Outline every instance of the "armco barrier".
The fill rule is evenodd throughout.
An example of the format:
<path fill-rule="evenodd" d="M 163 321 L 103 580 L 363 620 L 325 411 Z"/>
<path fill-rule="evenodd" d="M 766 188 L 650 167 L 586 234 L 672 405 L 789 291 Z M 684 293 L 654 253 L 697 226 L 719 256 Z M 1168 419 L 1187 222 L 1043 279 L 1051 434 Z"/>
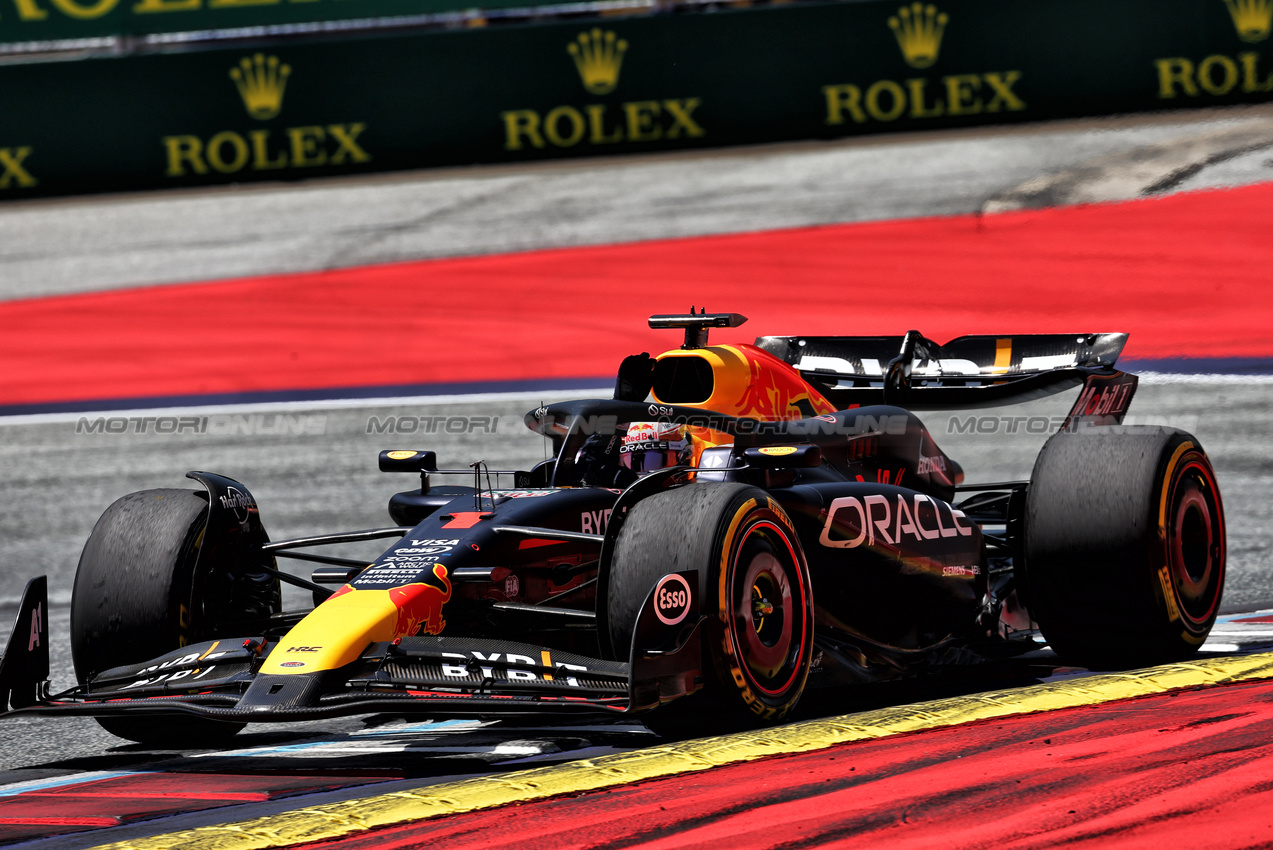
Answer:
<path fill-rule="evenodd" d="M 277 179 L 446 165 L 702 147 L 1268 100 L 1273 89 L 1272 0 L 940 0 L 932 5 L 866 0 L 530 23 L 479 28 L 297 38 L 73 60 L 11 62 L 0 66 L 0 198 Z M 54 0 L 3 0 L 53 15 Z M 16 14 L 5 5 L 0 21 Z M 119 0 L 135 5 L 159 0 Z"/>

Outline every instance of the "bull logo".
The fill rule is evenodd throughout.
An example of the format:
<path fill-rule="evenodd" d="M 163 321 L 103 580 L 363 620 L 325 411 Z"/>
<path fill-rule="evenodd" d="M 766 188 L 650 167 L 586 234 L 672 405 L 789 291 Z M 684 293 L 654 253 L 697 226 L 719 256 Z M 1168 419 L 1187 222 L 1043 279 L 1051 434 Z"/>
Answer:
<path fill-rule="evenodd" d="M 446 624 L 442 616 L 443 607 L 451 598 L 452 587 L 444 564 L 434 564 L 432 574 L 442 582 L 442 587 L 424 583 L 415 583 L 388 590 L 389 596 L 399 613 L 394 632 L 396 636 L 409 636 L 418 634 L 431 635 L 441 634 Z"/>

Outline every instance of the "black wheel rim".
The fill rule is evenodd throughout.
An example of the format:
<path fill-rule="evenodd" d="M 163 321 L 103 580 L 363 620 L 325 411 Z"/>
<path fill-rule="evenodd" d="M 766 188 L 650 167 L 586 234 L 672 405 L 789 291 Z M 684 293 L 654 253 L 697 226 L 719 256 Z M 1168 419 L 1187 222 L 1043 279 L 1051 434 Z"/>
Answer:
<path fill-rule="evenodd" d="M 1200 456 L 1192 454 L 1183 459 L 1171 484 L 1164 514 L 1166 543 L 1167 573 L 1181 617 L 1191 627 L 1205 627 L 1215 616 L 1221 593 L 1225 558 L 1222 510 L 1217 486 L 1210 468 Z"/>
<path fill-rule="evenodd" d="M 770 697 L 780 696 L 799 682 L 806 639 L 806 609 L 807 589 L 794 548 L 783 529 L 770 521 L 758 521 L 744 529 L 735 555 L 730 586 L 730 627 L 742 670 L 757 690 Z"/>

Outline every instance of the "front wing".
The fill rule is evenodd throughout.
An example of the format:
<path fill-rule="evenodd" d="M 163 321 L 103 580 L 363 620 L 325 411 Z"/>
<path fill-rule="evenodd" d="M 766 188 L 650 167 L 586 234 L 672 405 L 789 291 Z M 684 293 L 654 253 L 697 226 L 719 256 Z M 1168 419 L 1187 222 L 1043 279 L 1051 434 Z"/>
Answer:
<path fill-rule="evenodd" d="M 271 646 L 262 636 L 196 643 L 146 662 L 112 668 L 67 691 L 47 697 L 47 682 L 12 681 L 9 714 L 113 716 L 183 713 L 232 722 L 284 722 L 373 713 L 469 716 L 504 714 L 597 712 L 616 715 L 645 712 L 702 687 L 701 644 L 705 619 L 695 610 L 672 630 L 656 616 L 651 593 L 640 612 L 628 662 L 594 658 L 527 643 L 458 637 L 411 637 L 369 644 L 357 661 L 340 670 L 279 675 L 257 673 Z M 11 641 L 3 660 L 21 659 L 25 643 Z M 31 605 L 48 608 L 41 598 Z"/>

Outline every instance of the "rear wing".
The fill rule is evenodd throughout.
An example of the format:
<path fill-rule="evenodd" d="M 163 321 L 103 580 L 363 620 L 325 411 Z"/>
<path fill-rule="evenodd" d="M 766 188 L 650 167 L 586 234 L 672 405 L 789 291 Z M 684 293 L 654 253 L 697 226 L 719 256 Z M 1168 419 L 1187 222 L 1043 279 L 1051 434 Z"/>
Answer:
<path fill-rule="evenodd" d="M 1080 385 L 1130 387 L 1119 392 L 1124 412 L 1137 379 L 1113 368 L 1129 336 L 1124 333 L 1095 333 L 962 336 L 941 345 L 912 330 L 901 336 L 847 337 L 760 337 L 755 344 L 787 362 L 840 409 L 856 405 L 891 404 L 912 409 L 960 409 L 1014 403 L 1062 391 Z"/>

